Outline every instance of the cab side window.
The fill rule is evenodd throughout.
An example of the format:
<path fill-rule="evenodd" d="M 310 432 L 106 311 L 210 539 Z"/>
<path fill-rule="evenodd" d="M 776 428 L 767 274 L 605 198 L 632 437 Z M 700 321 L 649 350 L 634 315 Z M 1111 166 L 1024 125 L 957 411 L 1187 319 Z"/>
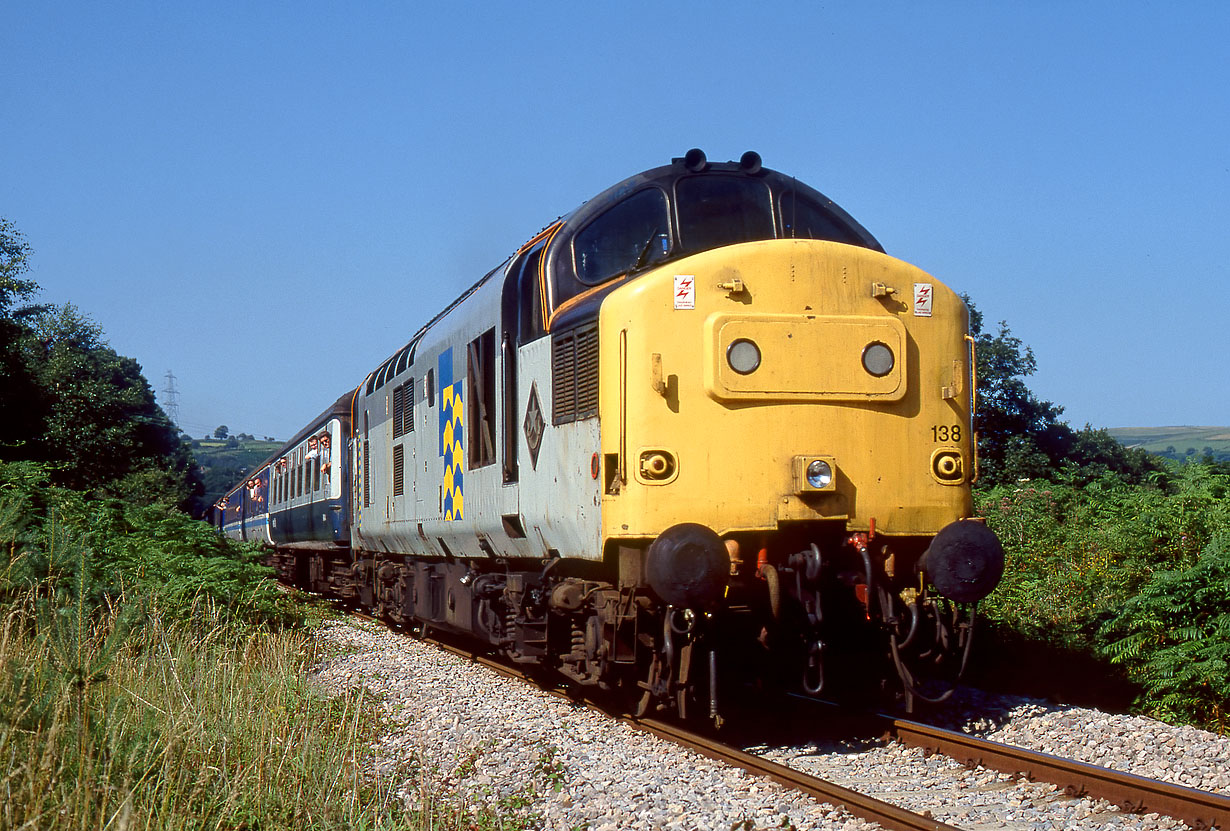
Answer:
<path fill-rule="evenodd" d="M 471 469 L 495 463 L 496 412 L 495 389 L 496 368 L 495 363 L 495 329 L 491 328 L 469 343 L 467 349 L 467 393 L 466 397 L 469 458 Z"/>
<path fill-rule="evenodd" d="M 537 247 L 526 254 L 522 261 L 519 274 L 516 278 L 518 287 L 519 307 L 519 342 L 523 344 L 533 341 L 544 333 L 542 317 L 542 298 L 539 276 L 540 266 L 545 244 L 540 243 Z"/>

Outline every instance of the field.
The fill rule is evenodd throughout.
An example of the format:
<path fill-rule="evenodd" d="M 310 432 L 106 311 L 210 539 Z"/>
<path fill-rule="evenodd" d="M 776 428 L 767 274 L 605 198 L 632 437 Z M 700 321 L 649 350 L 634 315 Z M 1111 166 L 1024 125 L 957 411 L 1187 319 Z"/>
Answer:
<path fill-rule="evenodd" d="M 225 440 L 201 439 L 192 442 L 192 453 L 201 471 L 205 487 L 204 504 L 209 505 L 223 496 L 228 489 L 254 470 L 258 464 L 278 449 L 282 443 L 274 441 L 241 440 L 236 447 Z"/>
<path fill-rule="evenodd" d="M 1139 446 L 1149 452 L 1175 459 L 1180 459 L 1191 456 L 1199 457 L 1209 452 L 1220 461 L 1230 459 L 1230 426 L 1171 426 L 1167 427 L 1135 427 L 1111 428 L 1106 431 L 1121 443 L 1130 447 Z"/>

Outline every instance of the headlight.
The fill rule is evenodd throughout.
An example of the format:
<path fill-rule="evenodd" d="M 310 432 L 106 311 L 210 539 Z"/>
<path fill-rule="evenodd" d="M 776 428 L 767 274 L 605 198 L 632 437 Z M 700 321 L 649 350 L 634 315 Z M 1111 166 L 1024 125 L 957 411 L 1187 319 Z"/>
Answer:
<path fill-rule="evenodd" d="M 837 463 L 834 457 L 821 454 L 795 455 L 792 460 L 794 492 L 801 495 L 816 495 L 820 493 L 835 493 L 837 489 L 836 475 Z"/>
<path fill-rule="evenodd" d="M 730 366 L 737 374 L 747 375 L 755 371 L 761 364 L 761 354 L 758 347 L 753 341 L 746 339 L 737 339 L 730 344 L 727 350 L 727 359 Z"/>
<path fill-rule="evenodd" d="M 813 488 L 820 489 L 824 489 L 832 482 L 833 474 L 832 469 L 828 462 L 821 460 L 813 460 L 808 465 L 806 469 L 806 477 L 808 485 Z"/>
<path fill-rule="evenodd" d="M 862 352 L 862 363 L 866 371 L 873 376 L 880 377 L 888 375 L 894 368 L 895 360 L 892 350 L 884 343 L 876 341 L 871 343 Z"/>

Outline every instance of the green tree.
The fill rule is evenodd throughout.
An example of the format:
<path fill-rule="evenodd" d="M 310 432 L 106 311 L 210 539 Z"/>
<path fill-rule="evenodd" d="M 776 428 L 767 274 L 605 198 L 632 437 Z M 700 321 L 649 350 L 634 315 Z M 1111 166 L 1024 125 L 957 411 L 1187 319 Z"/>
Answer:
<path fill-rule="evenodd" d="M 1037 364 L 1032 350 L 1013 335 L 1006 321 L 1001 321 L 996 335 L 983 331 L 983 317 L 969 298 L 965 296 L 970 316 L 970 331 L 977 345 L 977 407 L 975 430 L 979 438 L 980 480 L 988 486 L 1020 479 L 1045 477 L 1051 470 L 1054 450 L 1069 429 L 1059 418 L 1063 411 L 1062 407 L 1037 398 L 1024 381 L 1036 372 Z"/>
<path fill-rule="evenodd" d="M 220 440 L 225 440 L 229 435 L 229 428 L 225 425 L 221 425 L 215 429 L 214 434 L 213 432 L 214 437 Z"/>
<path fill-rule="evenodd" d="M 69 304 L 59 308 L 30 304 L 39 287 L 25 276 L 29 271 L 30 246 L 9 221 L 0 219 L 0 408 L 5 418 L 5 429 L 0 438 L 0 460 L 39 461 L 48 464 L 56 484 L 121 496 L 143 504 L 158 501 L 185 504 L 200 487 L 190 453 L 159 406 L 136 361 L 116 353 L 103 340 L 101 328 Z"/>
<path fill-rule="evenodd" d="M 153 393 L 135 360 L 118 354 L 103 341 L 101 328 L 70 305 L 39 314 L 33 322 L 33 336 L 30 341 L 37 377 L 48 398 L 39 459 L 60 466 L 56 483 L 77 489 L 95 489 L 143 502 L 164 499 L 180 504 L 185 503 L 194 490 L 192 457 L 178 437 L 178 431 L 158 406 Z"/>
<path fill-rule="evenodd" d="M 38 285 L 33 281 L 21 277 L 29 271 L 29 260 L 32 250 L 22 234 L 6 219 L 0 216 L 0 317 L 8 317 L 12 312 L 15 304 L 29 300 L 38 292 Z"/>
<path fill-rule="evenodd" d="M 38 291 L 37 283 L 22 277 L 28 272 L 31 249 L 21 233 L 6 219 L 0 217 L 0 410 L 5 416 L 5 428 L 0 437 L 0 459 L 20 457 L 33 436 L 37 434 L 43 407 L 42 393 L 22 351 L 22 340 L 27 331 L 26 319 L 40 308 L 29 304 Z"/>

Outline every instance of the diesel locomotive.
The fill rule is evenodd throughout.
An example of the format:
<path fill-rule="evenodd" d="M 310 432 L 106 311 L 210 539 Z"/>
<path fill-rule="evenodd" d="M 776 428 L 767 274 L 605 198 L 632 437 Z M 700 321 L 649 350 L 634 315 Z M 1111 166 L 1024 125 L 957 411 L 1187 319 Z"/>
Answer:
<path fill-rule="evenodd" d="M 544 228 L 430 321 L 228 494 L 214 513 L 224 534 L 264 542 L 282 580 L 365 607 L 395 625 L 467 635 L 516 662 L 539 666 L 569 684 L 617 691 L 645 711 L 719 717 L 725 689 L 773 678 L 815 695 L 875 687 L 913 703 L 944 698 L 968 658 L 976 604 L 995 588 L 1003 572 L 1003 548 L 973 513 L 970 486 L 976 474 L 974 356 L 966 306 L 952 290 L 923 271 L 888 255 L 869 232 L 821 192 L 768 168 L 750 151 L 737 162 L 715 163 L 696 151 L 622 181 Z"/>

